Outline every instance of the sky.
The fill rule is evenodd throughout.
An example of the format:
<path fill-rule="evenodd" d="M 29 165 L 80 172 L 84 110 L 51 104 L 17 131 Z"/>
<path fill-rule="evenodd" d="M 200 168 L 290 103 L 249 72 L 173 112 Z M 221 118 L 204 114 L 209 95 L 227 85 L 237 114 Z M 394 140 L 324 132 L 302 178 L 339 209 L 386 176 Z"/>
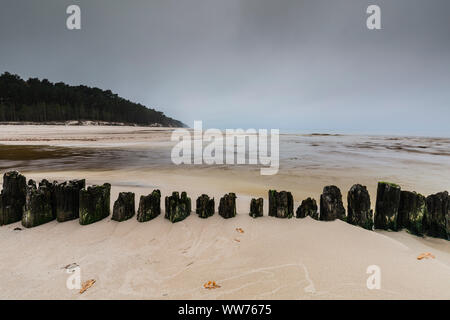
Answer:
<path fill-rule="evenodd" d="M 0 70 L 18 74 L 23 78 L 36 77 L 76 85 L 82 84 L 111 90 L 123 97 L 156 109 L 191 126 L 194 120 L 202 120 L 204 128 L 273 128 L 291 132 L 322 132 L 440 136 L 450 136 L 450 0 L 180 0 L 0 0 Z M 66 26 L 66 8 L 73 3 L 81 7 L 81 30 L 68 30 Z M 373 3 L 381 8 L 381 30 L 370 30 L 366 27 L 367 7 Z"/>

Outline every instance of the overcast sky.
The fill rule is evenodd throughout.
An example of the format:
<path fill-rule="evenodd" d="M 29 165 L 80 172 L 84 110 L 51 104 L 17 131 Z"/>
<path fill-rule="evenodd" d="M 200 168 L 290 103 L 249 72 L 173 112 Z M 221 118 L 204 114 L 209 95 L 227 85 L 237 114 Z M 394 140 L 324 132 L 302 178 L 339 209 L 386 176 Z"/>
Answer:
<path fill-rule="evenodd" d="M 446 0 L 211 0 L 71 0 L 0 0 L 0 72 L 9 71 L 25 78 L 32 77 L 46 78 L 53 82 L 62 81 L 73 85 L 84 84 L 111 90 L 126 98 L 160 110 L 192 126 L 194 120 L 203 120 L 205 127 L 232 128 L 276 128 L 292 131 L 428 135 L 450 135 L 450 1 Z M 381 6 L 382 30 L 368 30 L 366 26 L 366 8 L 370 3 Z M 77 3 L 81 8 L 81 30 L 66 30 L 66 7 Z"/>

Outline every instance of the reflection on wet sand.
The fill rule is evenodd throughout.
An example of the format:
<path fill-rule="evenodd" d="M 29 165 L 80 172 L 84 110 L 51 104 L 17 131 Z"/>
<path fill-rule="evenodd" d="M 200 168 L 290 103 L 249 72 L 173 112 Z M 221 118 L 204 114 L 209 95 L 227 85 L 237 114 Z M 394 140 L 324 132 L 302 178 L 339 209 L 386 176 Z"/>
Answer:
<path fill-rule="evenodd" d="M 149 165 L 162 164 L 164 157 L 168 154 L 165 152 L 155 150 L 150 151 L 140 150 L 132 150 L 121 148 L 91 148 L 69 147 L 38 145 L 4 145 L 0 147 L 0 170 L 15 169 L 22 171 L 52 170 L 59 171 L 70 170 L 121 169 L 133 167 L 142 167 Z"/>

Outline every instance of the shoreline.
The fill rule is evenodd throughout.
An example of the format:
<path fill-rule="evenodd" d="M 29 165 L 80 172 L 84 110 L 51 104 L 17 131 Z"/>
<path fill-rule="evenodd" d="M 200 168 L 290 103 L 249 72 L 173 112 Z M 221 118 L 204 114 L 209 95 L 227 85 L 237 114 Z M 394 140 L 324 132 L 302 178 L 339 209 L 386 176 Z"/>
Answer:
<path fill-rule="evenodd" d="M 0 128 L 2 125 L 9 126 L 57 126 L 90 127 L 124 127 L 147 128 L 156 128 L 172 130 L 174 129 L 181 128 L 189 130 L 193 130 L 195 129 L 188 126 L 180 127 L 176 127 L 164 126 L 157 123 L 148 125 L 144 125 L 129 123 L 118 122 L 96 121 L 86 120 L 80 121 L 75 120 L 71 121 L 30 122 L 28 121 L 20 122 L 0 122 Z M 326 132 L 326 130 L 301 130 L 299 131 L 286 129 L 288 130 L 280 130 L 280 135 L 294 135 L 309 137 L 329 137 L 352 136 L 384 137 L 388 136 L 398 138 L 424 138 L 434 140 L 443 140 L 450 139 L 450 136 L 436 135 L 421 135 L 402 133 L 373 133 L 367 132 L 348 132 L 336 131 Z M 218 129 L 223 132 L 227 129 Z"/>
<path fill-rule="evenodd" d="M 104 126 L 109 127 L 113 126 L 132 127 L 137 127 L 146 128 L 150 127 L 152 128 L 156 127 L 161 128 L 184 128 L 182 127 L 166 127 L 161 124 L 157 123 L 146 125 L 142 125 L 133 123 L 115 122 L 102 121 L 90 120 L 70 120 L 68 121 L 58 121 L 36 122 L 25 121 L 21 122 L 0 122 L 0 127 L 1 125 L 12 126 L 70 126 L 94 126 L 99 127 Z"/>

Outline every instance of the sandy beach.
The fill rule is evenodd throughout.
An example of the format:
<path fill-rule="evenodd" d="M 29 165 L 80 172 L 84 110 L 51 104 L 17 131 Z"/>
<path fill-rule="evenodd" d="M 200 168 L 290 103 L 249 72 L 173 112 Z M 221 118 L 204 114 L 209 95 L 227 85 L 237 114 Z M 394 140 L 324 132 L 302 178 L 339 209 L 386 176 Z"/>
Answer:
<path fill-rule="evenodd" d="M 233 192 L 237 194 L 237 217 L 226 221 L 216 214 L 207 220 L 199 219 L 194 212 L 184 221 L 172 224 L 162 216 L 142 224 L 133 219 L 120 223 L 106 219 L 88 226 L 80 226 L 77 220 L 59 224 L 55 221 L 30 229 L 22 228 L 20 223 L 0 227 L 1 252 L 0 299 L 110 299 L 435 299 L 450 299 L 450 241 L 440 239 L 415 237 L 405 231 L 397 232 L 368 231 L 341 221 L 321 222 L 309 218 L 285 220 L 267 217 L 267 190 L 272 189 L 292 191 L 296 208 L 305 197 L 319 199 L 323 186 L 333 184 L 341 188 L 345 207 L 347 191 L 355 183 L 367 185 L 374 208 L 377 181 L 391 181 L 401 185 L 402 189 L 428 194 L 449 190 L 450 172 L 450 138 L 300 134 L 282 134 L 280 138 L 280 170 L 276 176 L 260 176 L 259 166 L 242 165 L 238 166 L 175 165 L 170 162 L 171 129 L 159 128 L 88 126 L 0 126 L 0 169 L 2 173 L 14 169 L 20 170 L 27 178 L 63 181 L 76 178 L 86 178 L 89 185 L 107 182 L 112 184 L 111 203 L 122 190 L 136 192 L 136 200 L 158 188 L 164 197 L 174 191 L 186 191 L 193 201 L 203 193 L 215 197 L 217 210 L 218 200 L 224 193 Z M 66 288 L 67 271 L 63 267 L 72 263 L 80 265 L 82 280 L 95 279 L 96 283 L 83 294 Z M 381 269 L 381 290 L 368 290 L 366 268 L 375 264 Z M 264 197 L 265 216 L 256 220 L 248 216 L 251 197 Z M 203 283 L 214 280 L 222 287 L 212 290 L 203 289 Z M 416 260 L 422 252 L 431 252 L 436 259 Z M 237 232 L 235 228 L 242 228 L 244 233 Z"/>

